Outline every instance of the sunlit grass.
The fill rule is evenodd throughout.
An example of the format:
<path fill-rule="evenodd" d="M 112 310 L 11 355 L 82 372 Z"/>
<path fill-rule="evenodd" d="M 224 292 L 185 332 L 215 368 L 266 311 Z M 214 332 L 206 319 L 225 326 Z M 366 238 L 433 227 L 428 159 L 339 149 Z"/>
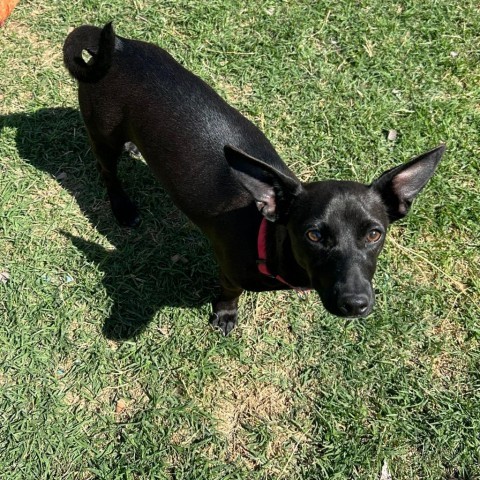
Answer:
<path fill-rule="evenodd" d="M 405 2 L 287 1 L 117 1 L 31 2 L 23 0 L 0 32 L 0 275 L 0 346 L 0 477 L 11 479 L 147 479 L 378 479 L 385 461 L 394 479 L 471 479 L 480 477 L 479 309 L 480 237 L 479 135 L 480 127 L 479 9 L 476 2 Z M 97 175 L 77 107 L 76 86 L 63 67 L 60 47 L 71 28 L 87 22 L 100 25 L 113 19 L 118 35 L 153 41 L 168 50 L 262 128 L 301 180 L 340 178 L 369 182 L 384 170 L 444 141 L 449 146 L 438 172 L 416 202 L 409 217 L 392 228 L 376 276 L 377 303 L 374 313 L 364 321 L 342 321 L 327 314 L 314 294 L 302 302 L 291 292 L 248 294 L 242 297 L 240 326 L 226 339 L 208 328 L 209 302 L 215 290 L 216 267 L 207 241 L 173 205 L 142 162 L 125 156 L 120 172 L 142 212 L 142 226 L 133 232 L 116 226 Z M 386 137 L 392 128 L 399 133 L 393 142 Z"/>

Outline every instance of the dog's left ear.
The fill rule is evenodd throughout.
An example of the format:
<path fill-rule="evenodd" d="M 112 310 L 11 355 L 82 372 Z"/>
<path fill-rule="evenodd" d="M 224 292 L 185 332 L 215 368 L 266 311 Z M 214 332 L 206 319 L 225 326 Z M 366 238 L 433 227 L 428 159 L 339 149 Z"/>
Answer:
<path fill-rule="evenodd" d="M 379 192 L 387 208 L 390 222 L 403 218 L 408 212 L 412 202 L 416 196 L 423 188 L 434 173 L 437 166 L 440 161 L 446 147 L 443 143 L 434 149 L 415 158 L 407 163 L 393 168 L 385 172 L 369 186 Z"/>
<path fill-rule="evenodd" d="M 264 162 L 253 157 L 239 149 L 230 145 L 224 147 L 225 157 L 235 176 L 246 190 L 252 195 L 255 200 L 258 209 L 267 220 L 272 221 L 282 220 L 286 217 L 289 208 L 293 199 L 299 194 L 302 189 L 301 183 L 293 174 L 289 175 Z"/>

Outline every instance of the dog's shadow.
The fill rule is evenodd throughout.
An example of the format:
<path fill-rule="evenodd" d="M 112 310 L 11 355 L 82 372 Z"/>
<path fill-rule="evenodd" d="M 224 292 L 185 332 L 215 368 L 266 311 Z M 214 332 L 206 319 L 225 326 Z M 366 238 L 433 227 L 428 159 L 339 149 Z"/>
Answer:
<path fill-rule="evenodd" d="M 214 296 L 216 267 L 207 240 L 176 208 L 142 161 L 133 159 L 127 155 L 120 161 L 120 177 L 127 180 L 124 185 L 140 208 L 142 219 L 141 226 L 134 230 L 118 227 L 110 210 L 105 191 L 99 179 L 93 156 L 90 152 L 85 130 L 78 111 L 70 108 L 40 109 L 33 113 L 17 113 L 0 117 L 0 127 L 11 127 L 16 129 L 16 142 L 19 155 L 32 166 L 51 175 L 74 197 L 83 213 L 100 234 L 106 237 L 114 249 L 106 249 L 98 244 L 67 232 L 62 232 L 89 261 L 95 262 L 104 273 L 103 283 L 112 302 L 112 306 L 103 326 L 103 331 L 106 337 L 117 340 L 132 338 L 142 332 L 161 307 L 197 307 L 203 305 Z"/>

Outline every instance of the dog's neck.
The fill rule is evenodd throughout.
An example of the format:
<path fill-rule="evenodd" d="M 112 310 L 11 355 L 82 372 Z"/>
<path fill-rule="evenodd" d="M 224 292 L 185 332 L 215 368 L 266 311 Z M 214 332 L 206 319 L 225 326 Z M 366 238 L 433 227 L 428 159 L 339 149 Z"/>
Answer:
<path fill-rule="evenodd" d="M 279 275 L 291 285 L 301 288 L 311 288 L 310 281 L 307 273 L 296 261 L 292 250 L 290 237 L 287 228 L 283 225 L 275 223 L 267 222 L 266 245 L 267 243 L 267 264 L 272 274 Z"/>

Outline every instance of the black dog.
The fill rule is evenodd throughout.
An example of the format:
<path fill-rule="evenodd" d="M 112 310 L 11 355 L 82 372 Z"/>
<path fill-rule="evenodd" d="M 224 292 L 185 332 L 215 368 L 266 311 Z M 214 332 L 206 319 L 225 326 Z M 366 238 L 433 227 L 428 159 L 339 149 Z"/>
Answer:
<path fill-rule="evenodd" d="M 178 206 L 209 238 L 220 267 L 221 296 L 213 303 L 212 324 L 228 334 L 236 324 L 238 299 L 243 290 L 264 291 L 299 287 L 316 289 L 327 311 L 339 316 L 357 317 L 369 315 L 375 300 L 371 283 L 389 223 L 406 216 L 414 198 L 430 179 L 445 150 L 444 144 L 383 174 L 369 186 L 349 181 L 300 182 L 279 157 L 272 145 L 259 129 L 228 104 L 210 87 L 175 61 L 167 52 L 153 45 L 116 36 L 109 23 L 103 29 L 92 26 L 81 26 L 69 34 L 64 46 L 64 61 L 68 70 L 79 82 L 79 104 L 99 169 L 106 186 L 114 215 L 121 225 L 134 226 L 139 222 L 138 210 L 125 193 L 117 176 L 117 160 L 126 142 L 133 142 Z M 84 51 L 92 55 L 88 63 L 83 60 Z"/>

